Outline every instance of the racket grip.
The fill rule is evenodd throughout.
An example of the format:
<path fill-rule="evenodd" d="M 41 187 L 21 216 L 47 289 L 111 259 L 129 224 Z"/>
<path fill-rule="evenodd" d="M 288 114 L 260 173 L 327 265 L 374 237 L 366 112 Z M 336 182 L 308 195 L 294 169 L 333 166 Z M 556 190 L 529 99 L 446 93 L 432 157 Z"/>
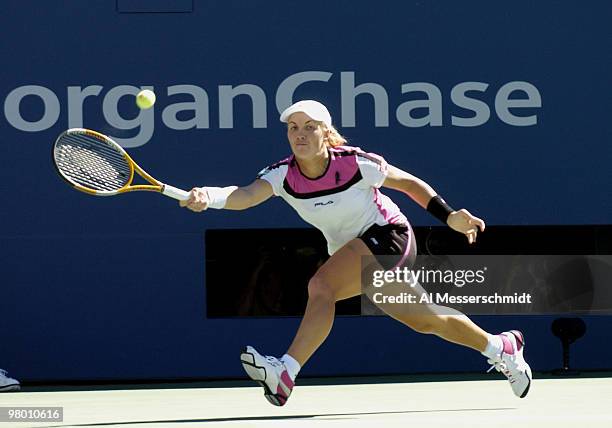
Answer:
<path fill-rule="evenodd" d="M 165 184 L 164 183 L 161 193 L 167 196 L 177 200 L 185 200 L 189 199 L 189 192 L 187 192 L 181 189 Z"/>

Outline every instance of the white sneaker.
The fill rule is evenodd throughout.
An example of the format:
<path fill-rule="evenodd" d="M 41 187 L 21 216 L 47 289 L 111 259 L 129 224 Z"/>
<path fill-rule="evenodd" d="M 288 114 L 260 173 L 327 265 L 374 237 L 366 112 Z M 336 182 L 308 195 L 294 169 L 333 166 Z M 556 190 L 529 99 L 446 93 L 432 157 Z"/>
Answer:
<path fill-rule="evenodd" d="M 283 406 L 287 401 L 295 384 L 290 377 L 284 364 L 275 357 L 269 356 L 261 356 L 252 346 L 247 346 L 241 354 L 241 360 L 243 368 L 251 379 L 259 383 L 264 389 L 264 397 L 272 404 L 278 406 Z"/>
<path fill-rule="evenodd" d="M 502 353 L 498 359 L 494 360 L 490 359 L 486 361 L 493 366 L 488 371 L 494 368 L 505 375 L 508 379 L 515 395 L 521 398 L 525 397 L 529 391 L 532 377 L 532 373 L 530 367 L 525 360 L 523 356 L 523 352 L 525 344 L 524 338 L 521 331 L 513 330 L 508 332 L 504 332 L 499 335 L 502 339 L 504 347 Z"/>
<path fill-rule="evenodd" d="M 0 392 L 16 391 L 20 390 L 20 382 L 15 379 L 11 378 L 7 376 L 7 371 L 0 369 Z"/>

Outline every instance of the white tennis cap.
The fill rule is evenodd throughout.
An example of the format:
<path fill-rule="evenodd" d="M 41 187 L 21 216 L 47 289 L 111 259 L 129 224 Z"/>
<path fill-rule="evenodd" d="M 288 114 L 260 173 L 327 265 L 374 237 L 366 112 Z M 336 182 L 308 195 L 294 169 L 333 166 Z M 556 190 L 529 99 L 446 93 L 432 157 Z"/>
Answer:
<path fill-rule="evenodd" d="M 290 116 L 294 113 L 299 112 L 303 112 L 312 119 L 318 121 L 325 123 L 328 127 L 332 126 L 331 116 L 327 108 L 322 104 L 313 100 L 303 100 L 295 103 L 283 111 L 280 117 L 280 121 L 287 123 Z"/>

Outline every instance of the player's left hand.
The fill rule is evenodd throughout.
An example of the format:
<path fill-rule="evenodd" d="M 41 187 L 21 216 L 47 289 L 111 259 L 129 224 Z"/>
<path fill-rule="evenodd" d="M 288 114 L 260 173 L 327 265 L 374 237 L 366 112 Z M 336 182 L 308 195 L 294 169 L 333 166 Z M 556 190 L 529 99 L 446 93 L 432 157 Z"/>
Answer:
<path fill-rule="evenodd" d="M 454 230 L 463 234 L 467 237 L 469 244 L 475 243 L 479 228 L 481 232 L 485 230 L 485 222 L 481 219 L 472 215 L 467 209 L 461 209 L 450 214 L 447 220 L 447 225 Z"/>

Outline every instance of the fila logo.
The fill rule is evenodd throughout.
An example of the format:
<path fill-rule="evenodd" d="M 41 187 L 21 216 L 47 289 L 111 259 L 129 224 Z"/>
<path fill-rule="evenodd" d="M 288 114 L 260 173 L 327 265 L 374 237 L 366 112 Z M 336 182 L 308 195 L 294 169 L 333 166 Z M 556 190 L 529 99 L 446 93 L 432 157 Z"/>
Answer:
<path fill-rule="evenodd" d="M 315 207 L 320 206 L 324 206 L 335 203 L 331 200 L 330 200 L 326 202 L 318 202 L 314 204 Z"/>

